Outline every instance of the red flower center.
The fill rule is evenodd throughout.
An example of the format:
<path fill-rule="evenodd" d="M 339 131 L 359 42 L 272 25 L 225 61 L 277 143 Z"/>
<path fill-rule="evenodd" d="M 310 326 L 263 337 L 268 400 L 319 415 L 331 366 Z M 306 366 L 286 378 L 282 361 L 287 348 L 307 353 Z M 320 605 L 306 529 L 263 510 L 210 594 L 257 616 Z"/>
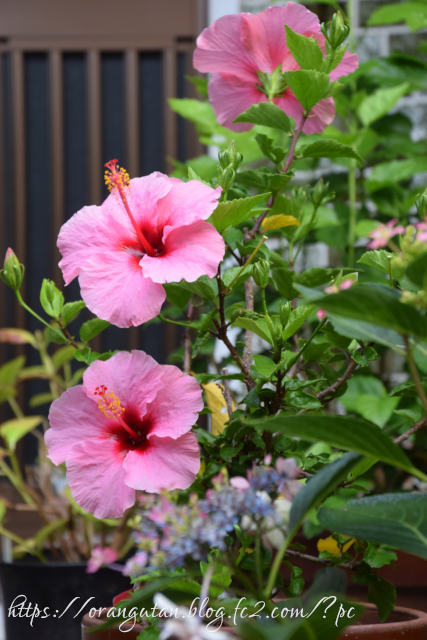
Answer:
<path fill-rule="evenodd" d="M 95 388 L 94 394 L 97 398 L 96 402 L 100 411 L 108 418 L 112 419 L 106 430 L 109 435 L 113 437 L 117 442 L 119 451 L 127 451 L 135 449 L 142 450 L 146 449 L 149 445 L 149 441 L 147 437 L 153 426 L 150 416 L 145 416 L 141 419 L 137 411 L 130 407 L 123 407 L 120 402 L 118 396 L 104 385 L 101 385 Z"/>
<path fill-rule="evenodd" d="M 126 193 L 129 186 L 129 176 L 125 169 L 118 166 L 116 158 L 104 164 L 106 168 L 105 175 L 105 182 L 110 192 L 117 191 L 126 212 L 135 231 L 137 239 L 137 247 L 141 252 L 153 257 L 159 254 L 149 241 L 143 231 L 138 225 L 134 216 L 130 208 Z"/>
<path fill-rule="evenodd" d="M 125 423 L 129 428 L 129 430 L 124 429 L 122 423 L 114 422 L 108 427 L 108 432 L 116 441 L 120 451 L 138 450 L 142 451 L 149 447 L 149 441 L 147 437 L 153 426 L 151 419 L 147 416 L 141 419 L 135 410 L 129 408 L 124 411 L 122 418 Z"/>

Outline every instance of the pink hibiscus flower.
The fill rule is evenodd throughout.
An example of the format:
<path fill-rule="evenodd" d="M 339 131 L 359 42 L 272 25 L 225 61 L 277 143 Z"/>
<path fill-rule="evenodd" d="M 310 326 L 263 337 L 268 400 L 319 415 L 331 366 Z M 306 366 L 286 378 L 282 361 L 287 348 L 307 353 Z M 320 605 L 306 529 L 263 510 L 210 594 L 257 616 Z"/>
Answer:
<path fill-rule="evenodd" d="M 184 280 L 191 282 L 203 275 L 214 276 L 225 252 L 223 238 L 206 220 L 216 207 L 221 188 L 214 189 L 196 180 L 185 183 L 157 172 L 130 181 L 126 172 L 117 166 L 117 161 L 113 160 L 106 164 L 106 182 L 112 192 L 100 206 L 86 206 L 71 217 L 61 228 L 57 242 L 62 258 L 59 264 L 66 284 L 78 276 L 82 296 L 88 308 L 98 316 L 120 327 L 136 326 L 155 317 L 159 313 L 166 296 L 162 283 Z"/>
<path fill-rule="evenodd" d="M 88 573 L 94 573 L 98 571 L 102 566 L 110 564 L 116 561 L 118 557 L 117 552 L 110 547 L 95 546 L 92 551 L 91 556 L 88 561 L 86 571 Z"/>
<path fill-rule="evenodd" d="M 390 239 L 396 235 L 401 234 L 405 232 L 405 228 L 401 225 L 395 226 L 398 219 L 393 219 L 385 224 L 378 224 L 380 225 L 367 235 L 373 239 L 366 247 L 373 249 L 377 249 L 385 247 L 388 243 Z"/>
<path fill-rule="evenodd" d="M 417 230 L 416 236 L 416 240 L 423 242 L 427 242 L 427 218 L 423 221 L 415 224 L 415 226 Z"/>
<path fill-rule="evenodd" d="M 91 364 L 83 375 L 83 384 L 69 389 L 52 403 L 49 414 L 50 428 L 45 435 L 49 458 L 56 464 L 66 463 L 68 481 L 73 497 L 80 506 L 99 518 L 118 517 L 136 501 L 135 489 L 157 494 L 166 489 L 185 489 L 191 485 L 199 469 L 200 459 L 196 436 L 190 430 L 203 406 L 202 391 L 195 379 L 183 373 L 175 366 L 161 365 L 142 351 L 119 352 L 106 361 L 97 361 Z"/>
<path fill-rule="evenodd" d="M 320 31 L 319 19 L 314 13 L 294 2 L 289 2 L 283 7 L 270 7 L 257 15 L 245 13 L 224 16 L 202 31 L 197 40 L 197 47 L 194 53 L 193 65 L 199 72 L 212 72 L 209 84 L 209 97 L 220 124 L 235 131 L 247 131 L 254 125 L 247 123 L 233 123 L 234 119 L 253 104 L 268 101 L 267 96 L 259 89 L 260 81 L 258 72 L 271 73 L 280 66 L 282 71 L 298 70 L 299 66 L 293 57 L 286 43 L 285 24 L 301 35 L 315 38 L 321 48 L 325 49 L 325 40 Z M 335 114 L 334 102 L 332 98 L 322 99 L 312 110 L 302 130 L 306 133 L 319 133 L 332 122 Z M 296 121 L 298 127 L 304 114 L 304 109 L 290 89 L 286 88 L 273 98 L 273 102 Z M 330 74 L 330 79 L 335 80 L 354 71 L 358 64 L 357 55 L 346 52 L 341 62 Z"/>
<path fill-rule="evenodd" d="M 330 294 L 338 293 L 341 290 L 345 290 L 350 288 L 355 283 L 351 278 L 344 279 L 339 285 L 335 283 L 325 288 L 325 293 Z M 317 320 L 321 320 L 327 316 L 327 311 L 321 308 L 316 312 Z"/>

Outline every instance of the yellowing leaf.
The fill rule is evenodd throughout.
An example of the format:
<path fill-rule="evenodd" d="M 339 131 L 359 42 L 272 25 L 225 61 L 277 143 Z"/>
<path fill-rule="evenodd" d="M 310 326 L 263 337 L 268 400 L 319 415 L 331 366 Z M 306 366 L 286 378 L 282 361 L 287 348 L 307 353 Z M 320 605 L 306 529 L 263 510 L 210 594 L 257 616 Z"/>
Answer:
<path fill-rule="evenodd" d="M 43 416 L 30 416 L 26 417 L 13 419 L 3 423 L 0 427 L 0 434 L 5 441 L 9 449 L 14 450 L 19 440 L 38 426 L 43 420 Z"/>
<path fill-rule="evenodd" d="M 273 230 L 283 228 L 290 226 L 299 226 L 300 222 L 294 216 L 281 214 L 272 215 L 264 219 L 261 226 L 262 230 Z"/>
<path fill-rule="evenodd" d="M 326 538 L 320 538 L 317 542 L 317 548 L 319 553 L 325 551 L 335 556 L 341 556 L 343 552 L 346 552 L 354 543 L 356 541 L 355 538 L 349 538 L 347 542 L 340 546 L 336 539 L 330 536 Z"/>
<path fill-rule="evenodd" d="M 220 386 L 213 382 L 209 382 L 209 383 L 202 385 L 205 392 L 205 395 L 208 408 L 211 412 L 211 433 L 214 435 L 219 435 L 224 431 L 226 424 L 229 420 L 229 416 L 224 396 Z"/>

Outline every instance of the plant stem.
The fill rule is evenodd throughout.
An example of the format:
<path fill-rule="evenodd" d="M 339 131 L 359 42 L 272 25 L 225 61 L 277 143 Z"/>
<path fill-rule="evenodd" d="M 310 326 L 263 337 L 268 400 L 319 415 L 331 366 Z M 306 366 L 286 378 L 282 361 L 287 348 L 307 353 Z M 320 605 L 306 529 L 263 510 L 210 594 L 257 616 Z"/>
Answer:
<path fill-rule="evenodd" d="M 400 444 L 405 441 L 412 435 L 417 432 L 424 427 L 427 426 L 427 417 L 425 417 L 411 427 L 404 433 L 400 435 L 394 439 L 394 443 L 399 445 Z"/>
<path fill-rule="evenodd" d="M 293 136 L 289 152 L 285 161 L 283 169 L 283 173 L 286 173 L 289 169 L 294 159 L 296 145 L 299 138 L 303 130 L 304 126 L 309 114 L 307 112 L 302 118 L 300 123 Z"/>
<path fill-rule="evenodd" d="M 265 599 L 270 599 L 273 591 L 283 558 L 292 539 L 292 534 L 289 533 L 281 547 L 278 551 L 274 559 L 267 582 L 266 588 L 264 594 Z"/>
<path fill-rule="evenodd" d="M 342 375 L 332 384 L 326 388 L 317 395 L 317 399 L 322 402 L 329 400 L 329 396 L 333 396 L 340 387 L 349 379 L 356 368 L 358 364 L 352 359 L 351 359 L 346 369 Z"/>
<path fill-rule="evenodd" d="M 348 241 L 348 264 L 351 268 L 354 263 L 354 247 L 356 236 L 357 213 L 356 200 L 356 193 L 357 189 L 356 184 L 356 161 L 351 158 L 348 176 L 349 207 L 349 218 Z"/>
<path fill-rule="evenodd" d="M 301 356 L 317 334 L 327 321 L 327 318 L 323 318 L 319 324 L 315 328 L 311 335 L 300 350 L 297 353 L 291 365 L 285 370 L 284 375 L 286 375 L 291 368 L 295 365 Z"/>
<path fill-rule="evenodd" d="M 263 236 L 244 264 L 242 266 L 230 284 L 227 286 L 226 291 L 227 292 L 231 290 L 234 284 L 241 275 L 246 268 L 251 263 L 263 244 L 267 240 L 267 236 Z"/>
<path fill-rule="evenodd" d="M 419 397 L 424 410 L 427 415 L 427 397 L 420 378 L 413 356 L 409 338 L 404 334 L 402 335 L 405 345 L 407 361 L 412 378 Z"/>

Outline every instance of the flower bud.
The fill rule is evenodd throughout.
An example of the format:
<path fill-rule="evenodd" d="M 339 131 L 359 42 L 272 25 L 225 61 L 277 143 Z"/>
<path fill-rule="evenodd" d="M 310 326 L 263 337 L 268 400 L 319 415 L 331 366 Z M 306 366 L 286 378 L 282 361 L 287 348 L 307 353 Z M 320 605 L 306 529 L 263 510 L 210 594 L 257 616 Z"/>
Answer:
<path fill-rule="evenodd" d="M 53 281 L 44 278 L 40 293 L 40 302 L 45 312 L 52 317 L 57 318 L 61 315 L 64 304 L 64 297 L 61 291 L 59 291 Z"/>
<path fill-rule="evenodd" d="M 331 20 L 322 30 L 332 49 L 336 49 L 345 41 L 348 36 L 350 31 L 350 27 L 345 21 L 343 16 L 341 12 L 336 12 L 333 16 Z"/>
<path fill-rule="evenodd" d="M 220 151 L 218 155 L 219 165 L 222 169 L 227 169 L 229 166 L 233 169 L 237 169 L 241 163 L 243 159 L 242 154 L 236 150 L 235 145 L 233 140 L 226 149 L 222 151 Z"/>
<path fill-rule="evenodd" d="M 421 219 L 424 219 L 427 215 L 427 189 L 420 195 L 421 196 L 417 199 L 416 204 L 418 215 Z"/>
<path fill-rule="evenodd" d="M 333 194 L 329 190 L 329 183 L 324 183 L 323 179 L 320 179 L 315 185 L 313 189 L 312 196 L 313 204 L 317 207 L 326 202 L 330 199 Z"/>
<path fill-rule="evenodd" d="M 291 311 L 291 304 L 288 300 L 287 302 L 283 303 L 280 304 L 279 311 L 279 317 L 283 327 L 286 327 L 288 322 Z"/>
<path fill-rule="evenodd" d="M 261 259 L 254 265 L 253 270 L 253 277 L 256 283 L 261 289 L 265 289 L 268 284 L 269 280 L 270 270 L 270 265 L 267 260 Z"/>
<path fill-rule="evenodd" d="M 235 170 L 230 166 L 229 166 L 221 171 L 218 180 L 219 184 L 225 192 L 230 188 L 234 181 L 235 177 Z"/>
<path fill-rule="evenodd" d="M 24 265 L 20 263 L 12 248 L 8 248 L 5 255 L 3 268 L 0 272 L 0 279 L 8 286 L 15 291 L 19 291 L 24 277 L 25 269 Z"/>

